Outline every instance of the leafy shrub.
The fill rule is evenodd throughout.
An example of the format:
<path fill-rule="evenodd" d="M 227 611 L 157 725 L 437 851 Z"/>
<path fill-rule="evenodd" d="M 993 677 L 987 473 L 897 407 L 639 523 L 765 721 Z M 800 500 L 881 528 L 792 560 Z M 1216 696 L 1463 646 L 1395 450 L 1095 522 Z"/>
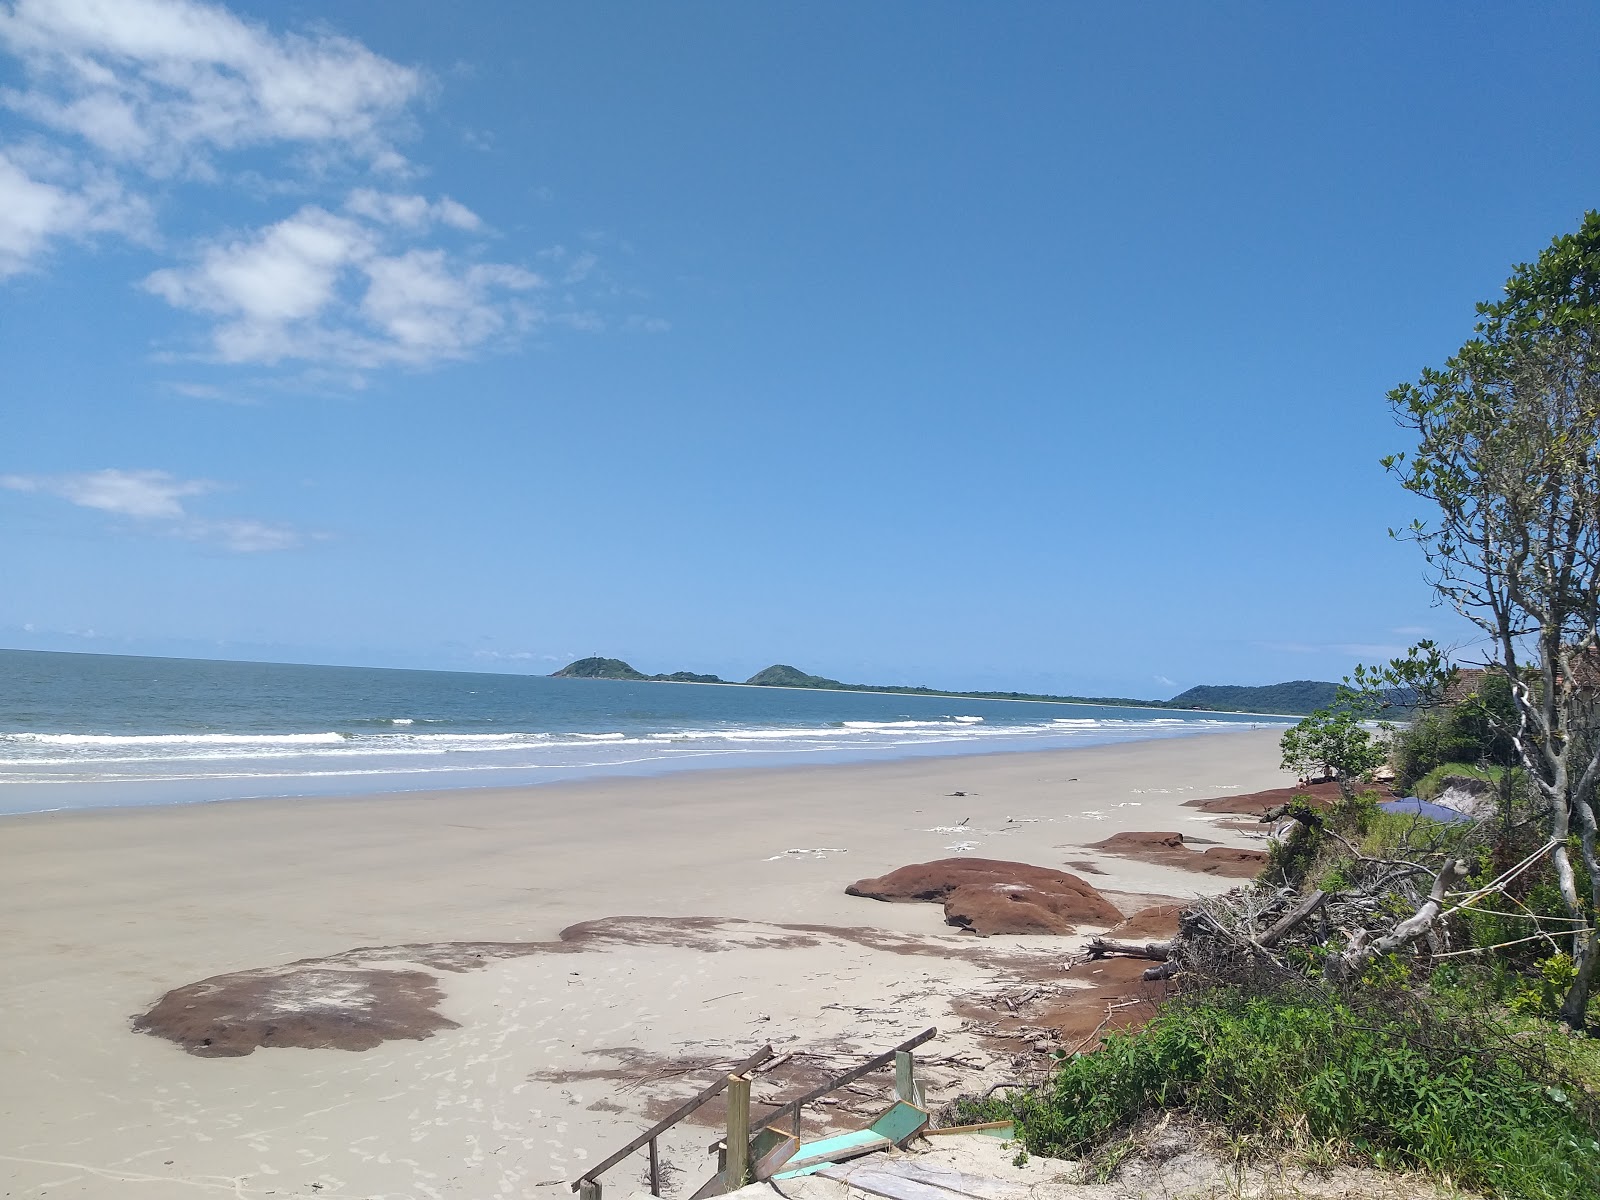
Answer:
<path fill-rule="evenodd" d="M 1042 1090 L 988 1105 L 986 1116 L 1013 1118 L 1028 1152 L 1065 1158 L 1101 1155 L 1159 1110 L 1176 1110 L 1264 1145 L 1343 1145 L 1350 1157 L 1381 1166 L 1418 1167 L 1493 1195 L 1541 1200 L 1600 1194 L 1600 1142 L 1595 1139 L 1594 1114 L 1582 1092 L 1537 1051 L 1537 1043 L 1513 1041 L 1507 1028 L 1457 1011 L 1444 1015 L 1385 991 L 1383 1001 L 1338 999 L 1307 989 L 1305 994 L 1246 995 L 1236 989 L 1176 998 L 1138 1033 L 1107 1036 L 1100 1051 L 1068 1060 Z"/>

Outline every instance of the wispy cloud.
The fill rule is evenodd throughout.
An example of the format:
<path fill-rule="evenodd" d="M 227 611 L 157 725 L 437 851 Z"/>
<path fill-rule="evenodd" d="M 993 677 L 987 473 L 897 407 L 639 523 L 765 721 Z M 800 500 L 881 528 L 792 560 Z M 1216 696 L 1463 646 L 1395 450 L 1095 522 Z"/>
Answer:
<path fill-rule="evenodd" d="M 0 44 L 21 61 L 28 81 L 0 93 L 5 105 L 59 132 L 80 138 L 105 157 L 156 175 L 211 173 L 216 152 L 275 143 L 292 143 L 359 158 L 379 169 L 399 170 L 406 162 L 393 146 L 408 106 L 426 85 L 422 73 L 377 55 L 357 41 L 331 34 L 277 34 L 260 24 L 243 20 L 219 6 L 190 0 L 18 0 L 0 9 Z"/>
<path fill-rule="evenodd" d="M 308 205 L 280 223 L 204 247 L 191 265 L 151 273 L 142 286 L 178 308 L 215 318 L 207 337 L 209 356 L 223 363 L 277 364 L 288 360 L 366 368 L 394 365 L 424 366 L 465 356 L 499 336 L 535 324 L 540 313 L 515 298 L 544 286 L 541 277 L 512 264 L 475 262 L 445 248 L 396 245 L 389 223 L 416 226 L 434 218 L 461 229 L 465 218 L 447 208 L 437 219 L 418 210 L 395 219 L 383 202 L 430 204 L 420 197 L 394 197 L 366 191 L 352 212 L 376 212 L 377 222 Z"/>
<path fill-rule="evenodd" d="M 106 469 L 96 471 L 47 475 L 0 474 L 0 489 L 54 496 L 75 505 L 126 518 L 166 534 L 243 553 L 292 549 L 304 543 L 306 536 L 292 527 L 250 519 L 234 518 L 213 519 L 191 514 L 185 501 L 220 490 L 222 485 L 210 480 L 178 478 L 165 471 Z"/>
<path fill-rule="evenodd" d="M 0 148 L 0 280 L 31 269 L 59 239 L 86 240 L 102 234 L 115 234 L 135 240 L 148 240 L 151 223 L 151 207 L 144 198 L 130 192 L 112 175 L 59 156 L 19 147 Z"/>
<path fill-rule="evenodd" d="M 1177 686 L 1176 681 L 1163 675 L 1158 674 L 1153 677 L 1153 681 L 1160 686 L 1171 688 Z"/>
<path fill-rule="evenodd" d="M 40 265 L 57 244 L 115 235 L 167 250 L 156 233 L 155 197 L 170 201 L 189 185 L 232 185 L 268 202 L 296 195 L 297 209 L 267 223 L 186 239 L 166 265 L 143 278 L 143 290 L 206 322 L 179 356 L 274 369 L 281 381 L 312 379 L 346 388 L 364 386 L 363 372 L 390 367 L 426 368 L 504 347 L 532 329 L 666 331 L 668 322 L 645 315 L 607 321 L 589 297 L 623 300 L 594 249 L 536 251 L 540 272 L 487 257 L 496 236 L 479 214 L 451 195 L 424 195 L 403 185 L 420 174 L 396 148 L 416 130 L 413 108 L 433 83 L 421 70 L 386 59 L 358 41 L 326 31 L 281 32 L 202 0 L 0 0 L 0 50 L 21 64 L 20 83 L 0 90 L 0 105 L 35 124 L 27 138 L 0 144 L 0 280 Z M 622 253 L 626 245 L 585 237 Z"/>

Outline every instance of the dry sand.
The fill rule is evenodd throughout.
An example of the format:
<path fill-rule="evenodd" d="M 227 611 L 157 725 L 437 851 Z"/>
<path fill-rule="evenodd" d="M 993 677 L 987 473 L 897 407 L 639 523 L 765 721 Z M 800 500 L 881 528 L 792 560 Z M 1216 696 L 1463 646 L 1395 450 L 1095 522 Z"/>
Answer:
<path fill-rule="evenodd" d="M 1076 870 L 1127 912 L 1154 898 L 1224 891 L 1236 881 L 1084 848 L 1120 831 L 1179 830 L 1237 847 L 1261 844 L 1181 802 L 1284 785 L 1273 731 L 1262 730 L 1074 750 L 754 771 L 716 771 L 538 787 L 28 815 L 0 819 L 0 1013 L 0 1197 L 565 1197 L 568 1180 L 762 1043 L 793 1055 L 755 1083 L 756 1098 L 779 1099 L 933 1024 L 942 1035 L 918 1053 L 932 1102 L 1027 1066 L 1026 1022 L 975 1020 L 975 1000 L 1000 1004 L 1058 979 L 1075 938 L 976 938 L 945 927 L 937 904 L 886 904 L 844 895 L 847 883 L 910 863 L 966 853 Z M 368 1033 L 363 1050 L 264 1046 L 240 1057 L 203 1057 L 130 1025 L 171 990 L 239 972 L 256 973 L 176 995 L 167 1006 L 202 1017 L 209 1002 L 293 1035 L 296 1022 Z M 712 1170 L 707 1125 L 682 1125 L 663 1143 L 674 1190 L 686 1194 Z M 380 1017 L 402 1033 L 419 1010 L 441 1028 L 421 1041 L 370 1037 Z M 606 1175 L 607 1191 L 624 1195 L 640 1182 L 638 1157 Z M 876 1093 L 866 1087 L 816 1119 L 872 1108 Z M 395 975 L 409 979 L 403 1005 L 391 995 Z"/>

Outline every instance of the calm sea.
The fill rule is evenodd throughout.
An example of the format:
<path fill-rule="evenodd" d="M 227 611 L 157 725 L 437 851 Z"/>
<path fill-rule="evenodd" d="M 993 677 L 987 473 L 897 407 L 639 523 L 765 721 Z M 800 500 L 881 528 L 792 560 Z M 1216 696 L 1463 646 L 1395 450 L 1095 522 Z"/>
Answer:
<path fill-rule="evenodd" d="M 549 679 L 542 677 L 0 650 L 0 813 L 114 805 L 534 783 L 602 774 L 651 773 L 673 769 L 873 760 L 918 755 L 1042 749 L 1215 732 L 1270 723 L 1272 719 L 1115 707 L 684 684 Z"/>

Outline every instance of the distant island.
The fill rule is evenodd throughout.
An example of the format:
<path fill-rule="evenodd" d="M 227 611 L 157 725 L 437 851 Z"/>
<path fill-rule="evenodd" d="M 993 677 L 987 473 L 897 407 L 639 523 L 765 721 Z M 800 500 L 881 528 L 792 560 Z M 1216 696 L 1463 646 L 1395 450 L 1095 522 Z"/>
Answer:
<path fill-rule="evenodd" d="M 1330 682 L 1301 680 L 1263 686 L 1205 685 L 1190 688 L 1169 700 L 1059 695 L 995 691 L 954 691 L 917 686 L 851 684 L 807 673 L 789 664 L 772 664 L 743 682 L 724 680 L 717 676 L 683 671 L 649 676 L 620 659 L 595 656 L 580 659 L 551 674 L 556 678 L 604 679 L 643 682 L 678 682 L 940 696 L 964 698 L 1098 704 L 1114 706 L 1299 715 L 1309 713 L 1332 702 L 1338 685 Z"/>

